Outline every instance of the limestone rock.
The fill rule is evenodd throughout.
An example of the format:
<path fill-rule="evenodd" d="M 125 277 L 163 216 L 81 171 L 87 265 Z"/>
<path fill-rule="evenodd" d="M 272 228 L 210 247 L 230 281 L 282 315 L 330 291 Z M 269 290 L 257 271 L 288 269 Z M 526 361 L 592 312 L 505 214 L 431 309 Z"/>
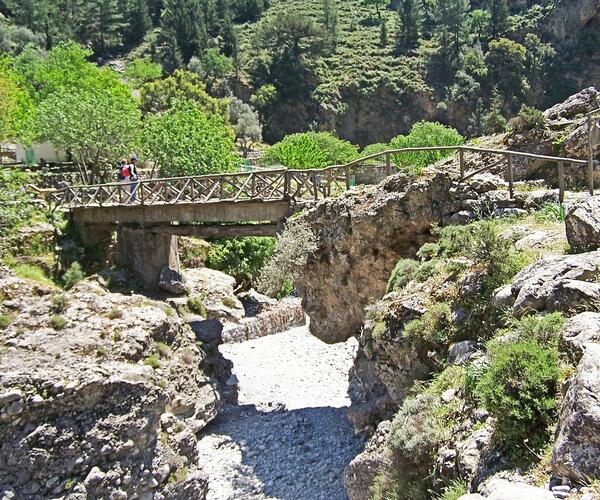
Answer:
<path fill-rule="evenodd" d="M 553 472 L 559 477 L 567 478 L 573 481 L 582 482 L 600 478 L 600 401 L 597 396 L 600 392 L 600 344 L 587 344 L 585 351 L 575 374 L 571 380 L 560 413 L 552 459 Z"/>
<path fill-rule="evenodd" d="M 449 346 L 448 353 L 448 363 L 458 365 L 466 363 L 477 348 L 477 342 L 470 340 L 463 341 L 457 342 Z"/>
<path fill-rule="evenodd" d="M 162 268 L 159 279 L 159 288 L 169 293 L 176 295 L 183 295 L 186 291 L 185 285 L 183 281 L 183 278 L 180 273 L 175 270 L 165 266 Z"/>
<path fill-rule="evenodd" d="M 600 274 L 600 250 L 583 254 L 546 257 L 525 268 L 516 275 L 511 286 L 511 293 L 515 300 L 512 310 L 515 316 L 519 317 L 528 312 L 535 311 L 542 311 L 565 310 L 579 304 L 582 301 L 592 299 L 595 293 L 593 284 L 585 282 Z"/>
<path fill-rule="evenodd" d="M 561 335 L 561 349 L 567 352 L 571 360 L 577 363 L 583 355 L 587 346 L 591 343 L 600 343 L 600 313 L 590 312 L 584 312 L 567 319 Z"/>
<path fill-rule="evenodd" d="M 592 250 L 600 247 L 600 196 L 594 196 L 587 199 L 570 207 L 567 213 L 565 221 L 567 238 L 569 243 L 574 250 Z"/>
<path fill-rule="evenodd" d="M 376 432 L 366 444 L 363 452 L 353 459 L 347 467 L 344 474 L 344 486 L 350 500 L 363 500 L 371 497 L 371 487 L 377 475 L 380 471 L 386 458 L 386 449 L 385 442 L 390 431 L 391 427 L 390 421 L 384 421 L 379 424 Z"/>
<path fill-rule="evenodd" d="M 295 286 L 303 300 L 304 309 L 311 318 L 310 328 L 312 333 L 323 341 L 332 343 L 346 340 L 360 330 L 364 316 L 364 307 L 370 298 L 382 296 L 390 273 L 400 257 L 413 255 L 423 243 L 431 240 L 430 229 L 432 224 L 441 220 L 449 210 L 451 178 L 450 173 L 434 172 L 415 180 L 403 174 L 392 176 L 376 187 L 346 194 L 340 198 L 325 200 L 302 216 L 318 237 L 319 247 L 315 254 L 310 257 L 305 270 Z"/>
<path fill-rule="evenodd" d="M 485 498 L 489 500 L 554 500 L 554 495 L 548 490 L 532 486 L 524 482 L 505 479 L 494 476 L 482 483 L 479 489 L 479 493 Z"/>
<path fill-rule="evenodd" d="M 571 119 L 595 109 L 600 105 L 600 92 L 593 87 L 589 87 L 571 96 L 564 101 L 553 106 L 544 112 L 544 116 L 549 120 L 557 120 L 561 118 Z M 591 5 L 597 3 L 593 0 L 588 0 L 580 3 L 587 3 Z"/>
<path fill-rule="evenodd" d="M 205 362 L 205 355 L 196 345 L 194 335 L 167 305 L 140 296 L 109 293 L 86 280 L 68 292 L 59 292 L 64 299 L 52 300 L 59 293 L 51 289 L 33 299 L 34 286 L 0 269 L 0 288 L 10 305 L 14 320 L 0 335 L 0 349 L 10 345 L 10 355 L 0 355 L 0 481 L 3 489 L 13 491 L 16 498 L 56 498 L 66 496 L 77 498 L 144 498 L 167 491 L 152 476 L 151 472 L 167 465 L 173 470 L 186 466 L 192 475 L 198 468 L 194 452 L 183 458 L 172 439 L 161 427 L 161 414 L 173 413 L 179 430 L 187 430 L 192 436 L 216 415 L 221 402 L 215 383 L 198 368 Z M 58 314 L 64 321 L 64 327 L 52 327 L 50 317 Z"/>

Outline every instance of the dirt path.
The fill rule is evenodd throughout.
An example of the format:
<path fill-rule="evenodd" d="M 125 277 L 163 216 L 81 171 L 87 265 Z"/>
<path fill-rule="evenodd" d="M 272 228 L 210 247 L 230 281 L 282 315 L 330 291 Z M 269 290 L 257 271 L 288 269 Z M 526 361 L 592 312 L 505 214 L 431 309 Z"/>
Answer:
<path fill-rule="evenodd" d="M 327 345 L 309 334 L 305 326 L 243 343 L 221 346 L 222 353 L 234 363 L 234 372 L 239 382 L 239 406 L 230 406 L 206 429 L 198 447 L 200 461 L 209 477 L 210 484 L 209 499 L 213 500 L 262 498 L 291 500 L 346 499 L 341 479 L 343 470 L 350 460 L 361 451 L 362 441 L 354 436 L 352 427 L 346 416 L 349 400 L 346 393 L 348 384 L 347 377 L 356 348 L 356 342 L 353 338 L 345 344 Z"/>

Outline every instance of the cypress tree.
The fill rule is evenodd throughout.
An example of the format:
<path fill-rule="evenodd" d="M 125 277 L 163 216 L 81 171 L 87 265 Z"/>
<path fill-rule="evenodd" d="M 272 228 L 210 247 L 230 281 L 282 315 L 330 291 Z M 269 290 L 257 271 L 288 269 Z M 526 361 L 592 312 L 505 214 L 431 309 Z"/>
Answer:
<path fill-rule="evenodd" d="M 204 17 L 205 10 L 203 7 L 201 0 L 165 0 L 163 14 L 161 20 L 161 43 L 171 45 L 176 41 L 176 49 L 185 64 L 195 55 L 201 54 L 206 47 L 208 38 Z M 173 54 L 173 47 L 169 51 Z"/>
<path fill-rule="evenodd" d="M 401 0 L 398 6 L 398 11 L 397 48 L 401 53 L 415 48 L 418 42 L 419 35 L 422 24 L 421 7 L 419 0 Z"/>
<path fill-rule="evenodd" d="M 127 42 L 135 44 L 140 42 L 146 34 L 152 27 L 152 22 L 148 6 L 147 0 L 130 0 L 130 4 L 127 13 L 127 19 L 129 26 L 127 37 Z"/>

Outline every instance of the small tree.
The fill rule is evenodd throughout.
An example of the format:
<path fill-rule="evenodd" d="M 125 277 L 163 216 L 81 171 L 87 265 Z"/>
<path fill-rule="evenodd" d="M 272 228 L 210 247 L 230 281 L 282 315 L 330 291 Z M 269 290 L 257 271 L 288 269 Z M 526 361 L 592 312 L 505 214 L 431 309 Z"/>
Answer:
<path fill-rule="evenodd" d="M 250 105 L 243 103 L 240 99 L 233 97 L 230 101 L 230 114 L 231 122 L 236 133 L 236 137 L 242 149 L 244 157 L 246 157 L 252 145 L 262 140 L 262 126 L 260 122 L 258 114 Z"/>
<path fill-rule="evenodd" d="M 371 6 L 375 7 L 376 12 L 378 19 L 381 19 L 381 14 L 380 9 L 385 8 L 390 4 L 390 0 L 362 0 L 362 3 L 367 6 Z"/>
<path fill-rule="evenodd" d="M 117 157 L 128 151 L 134 150 L 137 143 L 140 126 L 140 114 L 135 101 L 130 95 L 112 94 L 106 92 L 66 89 L 50 96 L 39 105 L 35 125 L 36 136 L 43 141 L 47 141 L 62 149 L 71 151 L 77 161 L 86 182 L 93 183 L 99 180 L 105 168 Z"/>
<path fill-rule="evenodd" d="M 148 59 L 136 59 L 126 65 L 125 75 L 130 82 L 136 87 L 139 87 L 144 84 L 159 79 L 162 75 L 162 68 L 160 64 L 155 63 Z"/>
<path fill-rule="evenodd" d="M 234 131 L 220 114 L 208 114 L 195 102 L 179 98 L 173 101 L 171 107 L 159 115 L 150 115 L 145 119 L 142 135 L 142 144 L 147 157 L 155 161 L 163 176 L 175 176 L 196 175 L 234 171 L 238 163 L 234 154 Z"/>

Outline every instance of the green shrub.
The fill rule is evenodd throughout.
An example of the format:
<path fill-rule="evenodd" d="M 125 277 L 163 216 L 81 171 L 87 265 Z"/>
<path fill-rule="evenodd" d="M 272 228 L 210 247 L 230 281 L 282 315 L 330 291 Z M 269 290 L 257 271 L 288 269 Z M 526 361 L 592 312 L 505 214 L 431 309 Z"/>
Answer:
<path fill-rule="evenodd" d="M 207 312 L 205 307 L 202 301 L 201 297 L 196 295 L 188 298 L 187 303 L 188 308 L 193 312 L 203 317 L 207 317 Z"/>
<path fill-rule="evenodd" d="M 405 286 L 413 279 L 413 275 L 419 267 L 419 262 L 412 259 L 400 259 L 397 263 L 389 278 L 386 289 L 386 293 L 403 288 Z"/>
<path fill-rule="evenodd" d="M 373 338 L 379 338 L 386 332 L 387 328 L 387 324 L 383 321 L 379 321 L 374 327 L 372 333 Z"/>
<path fill-rule="evenodd" d="M 65 289 L 69 289 L 76 285 L 80 281 L 84 278 L 84 275 L 81 266 L 78 262 L 73 262 L 64 274 L 62 279 Z"/>
<path fill-rule="evenodd" d="M 12 324 L 13 320 L 13 316 L 9 314 L 3 314 L 0 314 L 0 330 L 3 330 L 7 328 Z"/>
<path fill-rule="evenodd" d="M 221 271 L 233 276 L 247 276 L 251 279 L 256 278 L 268 260 L 272 257 L 276 242 L 275 238 L 269 237 L 244 237 L 221 240 L 216 240 L 212 242 L 205 264 L 207 267 Z"/>
<path fill-rule="evenodd" d="M 545 126 L 545 118 L 542 112 L 532 107 L 523 104 L 517 116 L 508 121 L 508 125 L 512 132 L 524 132 L 535 129 L 544 128 Z"/>
<path fill-rule="evenodd" d="M 51 300 L 52 305 L 52 309 L 57 313 L 59 313 L 63 312 L 66 307 L 67 303 L 66 295 L 62 294 L 58 294 L 58 295 L 53 296 Z"/>
<path fill-rule="evenodd" d="M 490 358 L 488 367 L 480 378 L 476 388 L 476 392 L 484 406 L 496 420 L 496 435 L 500 444 L 512 453 L 523 456 L 527 454 L 527 448 L 535 450 L 544 445 L 549 436 L 549 428 L 556 416 L 557 405 L 556 398 L 559 382 L 558 357 L 556 349 L 546 348 L 533 340 L 514 343 L 492 343 L 488 352 Z"/>
<path fill-rule="evenodd" d="M 555 312 L 544 315 L 529 315 L 525 316 L 520 319 L 510 318 L 508 322 L 508 329 L 517 334 L 520 341 L 533 341 L 538 343 L 544 347 L 557 348 L 560 334 L 566 320 L 561 312 Z"/>
<path fill-rule="evenodd" d="M 114 307 L 107 313 L 108 318 L 112 320 L 119 319 L 123 317 L 123 312 L 122 310 L 115 307 Z"/>
<path fill-rule="evenodd" d="M 436 347 L 441 347 L 449 343 L 454 335 L 454 326 L 452 320 L 452 311 L 449 303 L 441 302 L 437 302 L 430 305 L 426 312 L 419 318 L 411 321 L 405 325 L 403 332 L 403 336 L 413 339 L 416 343 L 423 341 Z"/>
<path fill-rule="evenodd" d="M 426 243 L 420 247 L 417 253 L 417 258 L 424 260 L 430 260 L 439 255 L 441 249 L 439 243 Z"/>
<path fill-rule="evenodd" d="M 53 329 L 57 330 L 61 330 L 65 327 L 67 322 L 62 316 L 58 315 L 53 315 L 50 319 L 50 324 Z"/>
<path fill-rule="evenodd" d="M 279 164 L 294 169 L 301 169 L 322 168 L 330 165 L 346 163 L 358 158 L 358 149 L 350 143 L 342 140 L 326 132 L 308 132 L 288 135 L 282 140 L 266 150 L 261 161 L 264 165 L 275 165 Z"/>
<path fill-rule="evenodd" d="M 280 289 L 280 291 L 274 296 L 279 300 L 280 300 L 291 295 L 294 291 L 294 285 L 292 281 L 288 279 L 289 280 L 285 280 Z"/>
<path fill-rule="evenodd" d="M 150 366 L 154 369 L 158 369 L 162 367 L 162 362 L 161 364 L 160 360 L 157 355 L 151 355 L 144 360 L 144 365 L 146 365 Z"/>
<path fill-rule="evenodd" d="M 381 143 L 374 143 L 376 144 L 371 144 L 365 147 L 361 153 L 359 157 L 365 157 L 391 149 L 391 147 L 389 144 Z M 381 156 L 365 162 L 367 164 L 380 164 L 385 162 L 385 157 Z"/>
<path fill-rule="evenodd" d="M 434 260 L 429 260 L 421 263 L 414 273 L 413 278 L 418 282 L 424 282 L 432 276 L 433 276 L 437 268 L 438 264 L 438 260 L 432 259 Z"/>
<path fill-rule="evenodd" d="M 127 64 L 124 73 L 127 79 L 131 81 L 135 87 L 139 87 L 145 83 L 159 79 L 162 75 L 162 66 L 147 59 L 136 59 Z"/>
<path fill-rule="evenodd" d="M 395 149 L 429 146 L 457 146 L 464 143 L 464 138 L 454 129 L 438 123 L 421 121 L 413 125 L 408 135 L 400 135 L 391 140 L 390 146 Z M 393 156 L 394 162 L 398 168 L 409 168 L 417 173 L 421 172 L 423 168 L 443 158 L 453 154 L 453 150 L 445 151 L 416 152 L 406 153 L 400 153 Z"/>
<path fill-rule="evenodd" d="M 258 279 L 258 290 L 270 296 L 278 296 L 284 288 L 292 283 L 303 273 L 309 257 L 318 247 L 317 238 L 308 224 L 300 219 L 292 219 L 287 222 L 282 233 L 277 238 L 272 258 L 265 265 Z"/>
<path fill-rule="evenodd" d="M 234 308 L 237 306 L 237 302 L 235 298 L 228 296 L 226 296 L 221 299 L 221 300 L 224 306 L 228 307 L 229 308 Z"/>
<path fill-rule="evenodd" d="M 28 184 L 35 183 L 37 179 L 28 172 L 23 172 L 11 169 L 0 169 L 0 235 L 5 236 L 10 235 L 13 231 L 13 229 L 23 225 L 29 223 L 34 216 L 41 215 L 41 211 L 32 202 L 34 198 L 33 194 L 24 187 Z"/>

